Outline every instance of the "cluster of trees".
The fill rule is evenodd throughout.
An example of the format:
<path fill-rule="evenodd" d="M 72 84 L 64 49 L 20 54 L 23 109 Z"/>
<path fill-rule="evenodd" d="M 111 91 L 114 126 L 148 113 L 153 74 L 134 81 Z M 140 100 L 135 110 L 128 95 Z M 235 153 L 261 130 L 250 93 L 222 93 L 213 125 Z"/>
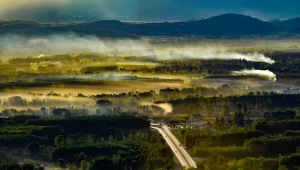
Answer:
<path fill-rule="evenodd" d="M 2 118 L 0 120 L 0 125 L 2 125 L 0 129 L 0 139 L 2 143 L 12 147 L 15 147 L 19 145 L 23 145 L 25 146 L 29 143 L 36 141 L 42 144 L 49 144 L 52 138 L 58 135 L 66 135 L 79 133 L 86 134 L 94 134 L 108 139 L 110 135 L 114 135 L 117 133 L 121 133 L 125 135 L 130 131 L 133 130 L 149 129 L 150 123 L 147 119 L 145 119 L 133 116 L 96 116 L 74 117 L 47 118 L 43 118 L 36 116 L 30 116 L 20 115 L 22 116 L 17 116 L 6 119 Z M 23 141 L 23 142 L 19 144 L 17 143 Z"/>
<path fill-rule="evenodd" d="M 298 168 L 298 170 L 300 166 L 300 162 L 298 161 L 300 158 L 300 153 L 298 152 L 296 153 L 295 153 L 285 156 L 279 156 L 279 163 L 286 166 L 286 167 L 290 169 L 294 169 Z"/>
<path fill-rule="evenodd" d="M 197 164 L 198 169 L 250 169 L 259 169 L 263 170 L 267 169 L 272 170 L 288 170 L 286 169 L 297 170 L 300 166 L 299 159 L 300 147 L 299 143 L 300 139 L 299 119 L 295 118 L 295 111 L 289 110 L 283 111 L 279 109 L 275 109 L 274 112 L 270 112 L 272 119 L 265 119 L 268 121 L 262 121 L 254 124 L 252 128 L 248 127 L 240 128 L 233 130 L 224 129 L 215 131 L 207 130 L 184 129 L 175 131 L 176 136 L 188 147 L 192 147 L 192 155 L 200 157 L 209 158 Z"/>
<path fill-rule="evenodd" d="M 25 163 L 21 165 L 19 164 L 13 163 L 15 164 L 10 164 L 2 163 L 0 160 L 0 168 L 6 170 L 6 169 L 9 170 L 11 169 L 16 170 L 44 170 L 44 167 L 41 167 L 35 168 L 33 164 L 29 163 Z"/>
<path fill-rule="evenodd" d="M 288 130 L 284 132 L 284 135 L 287 136 L 300 136 L 300 130 Z"/>
<path fill-rule="evenodd" d="M 8 117 L 8 116 L 21 115 L 35 115 L 40 113 L 40 110 L 27 109 L 25 110 L 19 110 L 12 108 L 10 109 L 6 109 L 2 110 L 2 113 L 1 111 L 0 115 Z"/>
<path fill-rule="evenodd" d="M 0 127 L 0 134 L 30 134 L 40 136 L 45 136 L 43 135 L 47 134 L 47 136 L 52 137 L 63 133 L 63 129 L 62 126 L 36 126 L 32 125 L 26 126 L 16 125 L 14 126 L 4 125 Z"/>
<path fill-rule="evenodd" d="M 300 136 L 292 136 L 294 137 L 288 136 L 281 136 L 279 135 L 275 137 L 269 137 L 263 136 L 258 138 L 254 138 L 247 140 L 245 140 L 245 147 L 249 148 L 254 151 L 258 154 L 262 156 L 277 156 L 278 154 L 287 155 L 292 153 L 295 152 L 299 145 Z"/>
<path fill-rule="evenodd" d="M 281 109 L 292 108 L 298 108 L 298 104 L 300 100 L 300 94 L 280 94 L 264 92 L 257 92 L 256 94 L 252 92 L 247 95 L 221 96 L 223 95 L 209 97 L 193 96 L 171 100 L 167 101 L 173 106 L 173 113 L 181 112 L 192 113 L 200 113 L 204 112 L 207 116 L 211 116 L 217 113 L 222 114 L 220 115 L 226 116 L 230 114 L 230 111 L 235 111 L 239 109 L 237 107 L 239 103 L 241 106 L 241 112 L 248 116 L 252 116 L 257 113 L 261 115 L 264 110 L 273 110 L 277 108 L 283 108 Z M 291 118 L 295 112 L 289 109 L 285 112 L 290 115 L 286 118 Z M 280 109 L 276 109 L 278 110 L 274 111 L 279 113 Z M 277 117 L 283 119 L 286 117 Z M 166 96 L 170 96 L 166 92 Z M 272 116 L 276 116 L 275 112 Z"/>
<path fill-rule="evenodd" d="M 31 157 L 46 161 L 57 162 L 60 167 L 65 167 L 68 165 L 74 165 L 74 169 L 77 167 L 85 167 L 89 169 L 109 168 L 110 169 L 136 169 L 141 167 L 151 169 L 161 168 L 168 169 L 172 169 L 172 153 L 160 136 L 149 130 L 150 123 L 146 117 L 140 117 L 121 115 L 123 116 L 93 116 L 69 117 L 69 110 L 65 109 L 56 109 L 53 113 L 57 113 L 58 117 L 46 118 L 42 118 L 38 116 L 26 116 L 24 115 L 12 117 L 5 119 L 0 117 L 0 145 L 9 148 L 12 155 L 24 157 L 29 155 Z M 273 167 L 285 166 L 290 169 L 299 166 L 294 160 L 298 159 L 299 155 L 295 151 L 299 148 L 300 120 L 296 116 L 296 111 L 288 109 L 286 111 L 276 108 L 272 111 L 263 113 L 265 121 L 259 122 L 253 125 L 253 129 L 239 128 L 233 131 L 218 127 L 225 122 L 225 118 L 217 119 L 212 127 L 216 128 L 216 131 L 208 130 L 182 129 L 175 132 L 179 139 L 184 145 L 192 149 L 192 154 L 201 157 L 208 157 L 214 154 L 221 155 L 227 158 L 234 159 L 223 161 L 219 166 L 228 167 L 235 163 L 242 167 L 248 163 L 255 162 L 262 168 L 271 162 Z M 220 112 L 225 117 L 231 114 L 229 110 L 234 110 L 233 122 L 239 125 L 244 123 L 245 114 L 249 114 L 249 106 L 247 100 L 252 98 L 257 99 L 265 96 L 261 94 L 255 95 L 251 94 L 246 96 L 214 97 L 185 98 L 184 100 L 173 100 L 169 103 L 204 102 L 199 104 L 199 108 L 203 107 L 207 113 L 215 112 L 217 106 L 221 106 Z M 209 161 L 205 163 L 204 167 L 215 166 Z M 100 103 L 105 105 L 108 100 L 102 100 Z M 148 107 L 137 107 L 142 110 L 147 110 Z M 258 156 L 273 157 L 272 159 L 262 158 Z M 68 116 L 61 117 L 62 112 Z M 277 96 L 276 93 L 267 96 Z M 222 157 L 219 157 L 220 161 L 222 162 Z M 267 103 L 271 103 L 269 99 Z M 274 160 L 278 156 L 278 160 Z M 250 156 L 254 158 L 246 158 Z"/>
<path fill-rule="evenodd" d="M 259 122 L 255 125 L 255 129 L 258 130 L 264 131 L 265 133 L 272 134 L 276 134 L 283 133 L 288 130 L 300 130 L 300 119 L 294 119 L 292 120 L 273 120 L 268 122 L 264 121 L 263 122 Z"/>
<path fill-rule="evenodd" d="M 83 116 L 81 117 L 72 117 L 52 118 L 30 119 L 25 122 L 26 125 L 52 126 L 57 125 L 62 126 L 64 130 L 63 134 L 87 133 L 93 134 L 97 134 L 101 136 L 107 136 L 113 132 L 117 129 L 128 130 L 137 129 L 135 130 L 142 129 L 147 129 L 151 126 L 149 120 L 138 117 L 132 116 Z"/>
<path fill-rule="evenodd" d="M 245 131 L 247 130 L 231 131 L 215 131 L 207 130 L 187 129 L 183 129 L 179 134 L 179 138 L 184 143 L 186 147 L 191 147 L 195 145 L 200 146 L 211 146 L 209 147 L 219 146 L 223 147 L 224 146 L 234 146 L 232 145 L 239 146 L 243 146 L 244 144 L 244 140 L 249 139 L 256 137 L 264 136 L 266 134 L 265 133 L 261 131 L 251 130 Z M 208 142 L 205 141 L 210 141 Z"/>
<path fill-rule="evenodd" d="M 207 130 L 184 129 L 175 131 L 176 136 L 188 147 L 192 149 L 192 155 L 200 157 L 208 157 L 215 154 L 223 156 L 228 159 L 234 159 L 241 169 L 243 165 L 238 161 L 243 161 L 249 157 L 254 157 L 250 159 L 258 159 L 259 156 L 263 163 L 269 157 L 275 158 L 278 157 L 276 164 L 272 163 L 273 168 L 269 169 L 277 169 L 279 165 L 283 165 L 290 169 L 300 166 L 296 161 L 299 157 L 299 154 L 294 152 L 299 151 L 300 146 L 299 141 L 300 139 L 298 127 L 299 119 L 294 119 L 292 120 L 274 120 L 267 122 L 261 122 L 255 125 L 256 130 L 251 130 L 246 127 L 242 129 L 232 131 L 228 130 L 219 130 L 215 131 Z M 226 164 L 221 165 L 226 167 L 233 162 L 228 160 Z M 262 165 L 260 163 L 260 169 L 264 169 Z M 205 167 L 209 166 L 206 161 Z"/>
<path fill-rule="evenodd" d="M 283 110 L 276 108 L 278 109 L 276 109 L 272 112 L 265 112 L 263 113 L 263 117 L 267 120 L 271 120 L 275 119 L 280 120 L 290 119 L 294 119 L 296 115 L 296 111 L 292 110 Z"/>
<path fill-rule="evenodd" d="M 34 142 L 38 142 L 42 144 L 49 145 L 53 145 L 53 141 L 52 139 L 48 137 L 44 137 L 28 134 L 3 134 L 5 135 L 1 135 L 0 138 L 1 146 L 3 146 L 11 148 L 22 148 L 26 147 L 29 143 Z"/>
<path fill-rule="evenodd" d="M 77 167 L 81 164 L 83 160 L 88 161 L 91 167 L 95 166 L 99 169 L 102 169 L 100 165 L 94 165 L 103 163 L 98 162 L 99 157 L 105 157 L 107 162 L 104 169 L 144 169 L 142 168 L 154 169 L 158 167 L 162 168 L 165 167 L 171 167 L 168 169 L 172 169 L 172 152 L 167 146 L 162 143 L 158 143 L 156 142 L 152 143 L 144 141 L 140 142 L 126 140 L 128 141 L 117 142 L 113 141 L 107 142 L 101 144 L 93 145 L 74 145 L 70 146 L 64 145 L 56 148 L 52 155 L 52 159 L 63 158 L 66 163 L 74 163 Z"/>
<path fill-rule="evenodd" d="M 0 118 L 0 125 L 5 125 L 3 124 L 10 125 L 17 125 L 25 123 L 28 120 L 33 120 L 42 118 L 40 116 L 32 115 L 19 115 L 15 116 L 6 118 Z"/>
<path fill-rule="evenodd" d="M 34 164 L 30 162 L 25 162 L 22 164 L 17 164 L 18 160 L 15 157 L 11 156 L 5 152 L 1 150 L 0 151 L 0 169 L 7 170 L 44 170 L 44 167 L 40 166 L 34 166 Z"/>
<path fill-rule="evenodd" d="M 98 106 L 111 106 L 112 104 L 112 102 L 108 100 L 98 100 L 97 103 Z"/>
<path fill-rule="evenodd" d="M 254 170 L 252 169 L 259 170 L 298 170 L 300 167 L 299 159 L 300 157 L 299 153 L 294 153 L 289 155 L 283 156 L 279 155 L 279 156 L 273 158 L 257 157 L 247 157 L 240 159 L 231 159 L 216 152 L 213 152 L 208 158 L 208 159 L 202 162 L 197 162 L 197 165 L 198 169 L 206 169 L 210 170 L 211 169 L 215 169 L 220 170 L 218 169 L 231 170 L 236 170 L 240 169 L 247 170 Z"/>
<path fill-rule="evenodd" d="M 51 115 L 56 117 L 59 116 L 64 116 L 69 117 L 74 116 L 72 117 L 81 116 L 87 116 L 89 115 L 89 111 L 86 109 L 76 109 L 60 108 L 52 108 L 49 110 L 51 111 Z M 51 110 L 52 109 L 52 112 Z"/>
<path fill-rule="evenodd" d="M 25 98 L 23 98 L 20 96 L 13 96 L 11 97 L 10 97 L 6 100 L 2 100 L 0 103 L 0 104 L 4 106 L 19 107 L 26 107 L 30 106 L 33 107 L 50 106 L 59 106 L 68 105 L 69 103 L 69 101 L 65 100 L 61 100 L 58 98 L 43 98 L 35 97 L 30 100 Z M 51 93 L 52 96 L 60 96 L 60 94 L 57 94 L 55 95 Z M 50 96 L 49 93 L 48 96 Z"/>
<path fill-rule="evenodd" d="M 229 159 L 221 155 L 216 154 L 218 153 L 214 153 L 210 156 L 209 156 L 207 160 L 198 164 L 198 168 L 201 169 L 221 169 L 228 170 L 226 169 L 235 170 L 241 169 L 246 170 L 253 170 L 251 169 L 260 170 L 288 170 L 286 169 L 279 169 L 279 167 L 281 168 L 285 167 L 286 168 L 284 165 L 279 165 L 278 159 L 276 158 L 270 158 L 256 157 L 258 158 L 252 157 L 248 157 L 241 159 Z"/>
<path fill-rule="evenodd" d="M 244 146 L 226 146 L 228 147 L 213 146 L 209 145 L 218 139 L 211 140 L 211 138 L 204 138 L 208 135 L 203 135 L 202 140 L 198 139 L 196 143 L 193 147 L 192 153 L 196 156 L 204 157 L 208 157 L 207 161 L 202 162 L 198 167 L 202 167 L 202 169 L 210 169 L 211 166 L 215 169 L 237 169 L 241 168 L 245 169 L 249 169 L 249 167 L 257 169 L 266 169 L 275 170 L 280 169 L 285 170 L 289 169 L 294 170 L 298 169 L 300 165 L 298 159 L 299 161 L 299 134 L 300 134 L 298 130 L 285 130 L 284 135 L 278 134 L 277 128 L 275 128 L 274 136 L 270 136 L 265 133 L 264 136 L 256 137 L 251 138 L 244 141 Z M 292 126 L 285 127 L 286 123 L 292 120 L 282 120 L 280 121 L 269 121 L 270 124 L 282 122 L 284 125 L 280 127 L 286 129 Z M 219 155 L 217 160 L 216 157 L 213 163 L 211 159 L 212 155 Z M 223 160 L 222 163 L 217 163 L 221 160 Z M 297 121 L 296 119 L 291 122 Z M 251 156 L 251 158 L 245 158 Z M 297 153 L 293 152 L 297 151 Z M 225 157 L 226 159 L 222 159 Z"/>
<path fill-rule="evenodd" d="M 47 147 L 37 142 L 29 143 L 24 150 L 20 149 L 12 149 L 11 153 L 19 157 L 31 157 L 31 158 L 49 162 L 54 162 L 59 161 L 58 166 L 65 168 L 66 164 L 73 165 L 80 167 L 86 166 L 90 169 L 98 169 L 102 166 L 111 169 L 141 169 L 145 168 L 150 169 L 156 169 L 160 168 L 165 169 L 173 169 L 172 160 L 173 154 L 169 147 L 163 143 L 165 142 L 158 133 L 148 130 L 142 131 L 131 131 L 127 137 L 121 134 L 110 135 L 109 139 L 105 141 L 102 137 L 99 141 L 96 135 L 78 134 L 73 135 L 69 134 L 65 141 L 63 134 L 55 137 L 55 147 Z M 107 162 L 101 162 L 98 159 L 104 156 Z"/>
<path fill-rule="evenodd" d="M 207 147 L 195 146 L 192 151 L 192 155 L 200 157 L 207 157 L 214 153 L 222 155 L 227 158 L 231 158 L 240 159 L 251 156 L 257 156 L 257 154 L 250 149 L 245 147 L 230 146 L 228 147 Z"/>
<path fill-rule="evenodd" d="M 4 160 L 8 163 L 16 163 L 14 156 L 24 158 L 30 158 L 41 161 L 53 163 L 62 168 L 66 168 L 75 169 L 79 168 L 88 170 L 109 169 L 115 170 L 132 169 L 173 169 L 173 154 L 171 150 L 165 143 L 161 135 L 155 131 L 149 129 L 150 124 L 148 120 L 139 117 L 131 116 L 95 116 L 73 117 L 47 118 L 43 118 L 36 116 L 27 116 L 24 115 L 12 117 L 7 119 L 1 119 L 0 136 L 0 147 L 6 148 L 4 154 L 0 156 L 0 159 Z M 19 169 L 21 166 L 14 164 L 15 169 Z M 12 165 L 3 164 L 4 168 Z M 9 158 L 12 162 L 8 162 Z"/>

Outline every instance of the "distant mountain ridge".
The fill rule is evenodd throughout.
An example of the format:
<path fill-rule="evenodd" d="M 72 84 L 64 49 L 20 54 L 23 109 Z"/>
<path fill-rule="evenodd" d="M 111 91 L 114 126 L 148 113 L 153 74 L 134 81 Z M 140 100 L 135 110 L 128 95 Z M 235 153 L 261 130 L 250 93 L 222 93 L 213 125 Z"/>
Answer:
<path fill-rule="evenodd" d="M 0 21 L 0 36 L 3 35 L 10 35 L 31 36 L 43 36 L 58 35 L 71 34 L 75 34 L 79 36 L 84 36 L 91 35 L 103 38 L 126 38 L 139 39 L 139 37 L 135 35 L 131 35 L 126 33 L 108 31 L 104 31 L 96 29 L 89 27 L 84 24 L 72 24 L 74 23 L 68 24 L 43 24 L 34 22 L 24 21 Z"/>
<path fill-rule="evenodd" d="M 201 20 L 178 22 L 152 23 L 136 24 L 124 23 L 117 21 L 101 21 L 90 23 L 89 26 L 96 29 L 103 30 L 108 30 L 120 32 L 125 32 L 138 35 L 150 35 L 163 36 L 186 35 L 213 36 L 223 36 L 221 35 L 230 36 L 252 35 L 257 34 L 267 34 L 276 32 L 278 30 L 277 26 L 273 25 L 270 23 L 266 22 L 247 16 L 235 14 L 225 14 Z"/>
<path fill-rule="evenodd" d="M 234 37 L 259 35 L 263 36 L 268 35 L 275 35 L 284 32 L 288 35 L 300 34 L 300 18 L 296 18 L 283 21 L 278 21 L 274 22 L 270 21 L 264 21 L 248 16 L 237 14 L 224 14 L 205 19 L 176 22 L 152 23 L 138 23 L 122 22 L 114 20 L 104 20 L 90 23 L 74 24 L 76 23 L 68 24 L 44 24 L 22 21 L 4 21 L 0 22 L 0 35 L 6 34 L 37 35 L 49 35 L 54 34 L 75 33 L 79 35 L 94 35 L 100 37 L 112 37 L 135 38 L 139 36 L 193 36 L 191 35 L 207 37 Z"/>

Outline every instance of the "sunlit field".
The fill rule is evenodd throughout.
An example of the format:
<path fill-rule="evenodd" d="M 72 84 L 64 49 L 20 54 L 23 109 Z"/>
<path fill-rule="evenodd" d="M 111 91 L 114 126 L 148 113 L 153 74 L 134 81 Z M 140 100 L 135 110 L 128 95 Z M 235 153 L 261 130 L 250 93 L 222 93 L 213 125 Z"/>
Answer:
<path fill-rule="evenodd" d="M 2 50 L 1 77 L 2 95 L 8 97 L 19 96 L 29 101 L 32 96 L 41 100 L 51 96 L 59 101 L 65 100 L 64 104 L 58 103 L 61 108 L 71 104 L 79 108 L 88 108 L 91 114 L 95 114 L 97 107 L 95 102 L 99 99 L 115 100 L 114 106 L 119 108 L 117 95 L 126 94 L 126 100 L 133 100 L 130 106 L 134 108 L 145 103 L 154 102 L 181 99 L 187 96 L 204 96 L 211 97 L 217 95 L 233 95 L 238 94 L 242 95 L 258 91 L 271 91 L 283 93 L 289 88 L 298 88 L 298 82 L 288 78 L 279 77 L 272 71 L 284 58 L 272 57 L 278 53 L 287 54 L 287 60 L 291 60 L 289 53 L 297 53 L 299 42 L 295 40 L 277 40 L 254 38 L 250 39 L 230 40 L 222 39 L 189 41 L 175 42 L 170 41 L 161 46 L 159 40 L 119 40 L 115 42 L 112 40 L 106 41 L 93 37 L 80 37 L 74 36 L 55 36 L 41 39 L 21 37 L 25 43 L 18 43 L 16 37 L 4 42 Z M 161 92 L 165 89 L 175 89 L 184 91 L 200 88 L 208 89 L 193 93 L 163 96 Z M 1 108 L 10 108 L 9 104 L 2 102 Z M 82 103 L 80 96 L 86 98 L 87 103 Z M 34 107 L 43 107 L 44 103 L 40 103 Z M 62 42 L 66 45 L 62 48 L 58 44 Z M 81 45 L 82 40 L 90 45 Z M 177 114 L 192 114 L 185 111 Z M 145 93 L 149 96 L 143 97 L 140 93 Z M 173 112 L 163 113 L 172 116 Z M 16 44 L 19 50 L 13 49 Z M 31 105 L 25 105 L 20 108 L 25 108 Z M 1 40 L 8 40 L 6 36 Z M 4 97 L 1 101 L 7 101 Z M 286 72 L 282 74 L 291 75 Z M 129 110 L 125 106 L 124 110 Z M 157 115 L 154 110 L 153 114 Z M 53 107 L 57 105 L 53 103 Z"/>

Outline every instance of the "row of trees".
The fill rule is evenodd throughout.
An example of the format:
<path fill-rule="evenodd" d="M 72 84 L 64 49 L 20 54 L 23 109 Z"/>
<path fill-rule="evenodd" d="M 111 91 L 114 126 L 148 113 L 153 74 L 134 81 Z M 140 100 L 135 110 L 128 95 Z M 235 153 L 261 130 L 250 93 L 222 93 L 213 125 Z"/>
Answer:
<path fill-rule="evenodd" d="M 275 120 L 273 119 L 281 120 L 290 119 L 294 119 L 296 115 L 296 111 L 292 110 L 282 110 L 278 108 L 277 108 L 272 112 L 265 112 L 263 113 L 263 117 L 267 120 Z"/>
<path fill-rule="evenodd" d="M 102 94 L 90 96 L 90 98 L 96 99 L 99 106 L 108 106 L 112 105 L 112 101 L 117 101 L 121 100 L 126 101 L 130 101 L 133 99 L 145 101 L 161 101 L 168 101 L 174 106 L 178 107 L 182 104 L 187 106 L 186 109 L 191 103 L 195 106 L 200 103 L 200 108 L 205 109 L 205 106 L 217 107 L 221 109 L 222 107 L 222 113 L 228 111 L 228 106 L 230 111 L 235 108 L 236 104 L 241 103 L 244 107 L 260 109 L 275 109 L 276 107 L 285 108 L 289 107 L 294 108 L 298 107 L 298 103 L 300 100 L 300 95 L 296 94 L 277 94 L 273 92 L 251 92 L 247 95 L 234 95 L 224 96 L 219 94 L 223 94 L 224 89 L 218 89 L 203 87 L 195 87 L 195 88 L 171 89 L 172 88 L 161 89 L 158 93 L 154 91 L 144 92 L 140 92 L 136 91 L 127 93 L 117 94 Z M 19 96 L 13 96 L 1 102 L 2 105 L 17 106 L 39 106 L 60 105 L 64 102 L 64 105 L 69 105 L 68 101 L 63 101 L 58 99 L 52 98 L 43 99 L 37 98 L 32 99 L 32 101 L 28 101 Z M 215 95 L 211 97 L 203 97 L 208 96 Z M 79 97 L 84 95 L 80 94 Z M 119 102 L 113 102 L 116 104 Z M 220 93 L 215 92 L 220 91 Z"/>
<path fill-rule="evenodd" d="M 129 131 L 133 129 L 139 130 L 140 129 L 149 129 L 150 125 L 149 120 L 138 117 L 132 116 L 82 116 L 84 117 L 51 118 L 47 118 L 27 120 L 24 125 L 52 126 L 57 125 L 62 126 L 64 130 L 63 134 L 65 135 L 79 133 L 97 134 L 98 135 L 107 137 L 112 134 L 115 134 L 116 129 L 121 129 L 125 131 Z"/>
<path fill-rule="evenodd" d="M 249 116 L 259 111 L 261 116 L 264 110 L 273 110 L 279 114 L 273 113 L 269 113 L 272 115 L 265 114 L 265 117 L 269 119 L 276 118 L 280 119 L 284 119 L 285 117 L 280 117 L 280 108 L 285 109 L 290 108 L 298 110 L 298 104 L 300 100 L 300 95 L 296 94 L 286 94 L 266 93 L 262 95 L 249 94 L 249 95 L 222 96 L 204 97 L 189 97 L 182 99 L 171 100 L 167 101 L 173 106 L 173 113 L 181 112 L 194 113 L 205 112 L 206 116 L 211 116 L 215 113 L 220 113 L 224 116 L 228 116 L 231 111 L 236 111 L 238 110 Z M 286 118 L 291 118 L 296 112 L 289 109 L 285 112 L 290 115 Z"/>
<path fill-rule="evenodd" d="M 288 130 L 300 130 L 300 119 L 294 119 L 292 120 L 275 120 L 267 122 L 266 121 L 260 122 L 259 122 L 255 125 L 255 129 L 258 130 L 264 131 L 265 133 L 272 134 L 276 134 L 283 133 Z"/>
<path fill-rule="evenodd" d="M 197 165 L 198 169 L 212 170 L 213 169 L 236 170 L 240 169 L 247 170 L 254 170 L 252 169 L 259 170 L 298 170 L 300 167 L 299 159 L 300 157 L 299 153 L 294 153 L 289 155 L 283 156 L 279 155 L 279 156 L 273 158 L 255 157 L 248 157 L 240 159 L 231 159 L 215 152 L 208 157 L 208 159 L 202 162 L 198 162 Z"/>
<path fill-rule="evenodd" d="M 248 140 L 245 140 L 245 147 L 249 148 L 256 153 L 262 156 L 277 156 L 278 154 L 287 155 L 295 152 L 299 146 L 299 144 L 300 136 L 292 136 L 294 137 L 288 136 L 281 136 L 279 135 L 275 137 L 267 137 L 265 136 L 257 138 L 253 138 Z"/>
<path fill-rule="evenodd" d="M 195 145 L 202 146 L 200 145 L 205 146 L 207 143 L 209 147 L 218 146 L 234 146 L 232 145 L 239 146 L 243 146 L 244 144 L 244 140 L 249 139 L 256 137 L 264 136 L 265 134 L 264 132 L 260 131 L 251 130 L 245 131 L 247 130 L 233 131 L 218 131 L 204 130 L 200 130 L 194 129 L 196 130 L 189 129 L 185 129 L 180 131 L 179 135 L 179 139 L 184 143 L 186 147 L 191 147 Z M 210 142 L 205 142 L 208 141 Z"/>
<path fill-rule="evenodd" d="M 15 126 L 5 125 L 0 127 L 0 134 L 4 135 L 7 134 L 30 134 L 38 136 L 43 136 L 54 137 L 58 135 L 63 133 L 63 129 L 62 126 L 58 125 L 59 126 L 34 126 L 36 125 L 24 126 L 17 125 Z"/>
<path fill-rule="evenodd" d="M 231 158 L 240 159 L 247 157 L 260 156 L 258 155 L 250 149 L 245 147 L 230 146 L 228 147 L 210 147 L 194 146 L 192 151 L 192 155 L 200 157 L 208 157 L 214 153 L 222 155 L 227 158 Z"/>

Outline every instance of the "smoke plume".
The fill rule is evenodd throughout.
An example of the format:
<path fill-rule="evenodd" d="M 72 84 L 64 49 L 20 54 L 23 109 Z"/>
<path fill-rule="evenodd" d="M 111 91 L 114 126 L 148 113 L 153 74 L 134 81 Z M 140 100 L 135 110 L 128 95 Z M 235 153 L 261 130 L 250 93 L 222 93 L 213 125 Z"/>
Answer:
<path fill-rule="evenodd" d="M 232 70 L 231 75 L 238 76 L 256 76 L 265 77 L 269 79 L 269 80 L 273 80 L 276 81 L 276 75 L 272 72 L 268 70 L 253 70 L 255 69 L 250 70 L 244 69 L 246 70 L 237 71 L 233 71 Z"/>
<path fill-rule="evenodd" d="M 191 50 L 176 50 L 179 52 L 176 52 L 177 54 L 182 56 L 194 59 L 211 60 L 215 59 L 222 60 L 229 60 L 233 59 L 240 60 L 240 59 L 248 61 L 257 62 L 263 62 L 271 64 L 274 64 L 274 60 L 271 59 L 263 55 L 256 52 L 253 53 L 243 54 L 235 52 L 229 52 L 223 49 L 219 49 L 211 47 L 207 48 L 202 48 L 201 50 L 197 49 Z"/>

